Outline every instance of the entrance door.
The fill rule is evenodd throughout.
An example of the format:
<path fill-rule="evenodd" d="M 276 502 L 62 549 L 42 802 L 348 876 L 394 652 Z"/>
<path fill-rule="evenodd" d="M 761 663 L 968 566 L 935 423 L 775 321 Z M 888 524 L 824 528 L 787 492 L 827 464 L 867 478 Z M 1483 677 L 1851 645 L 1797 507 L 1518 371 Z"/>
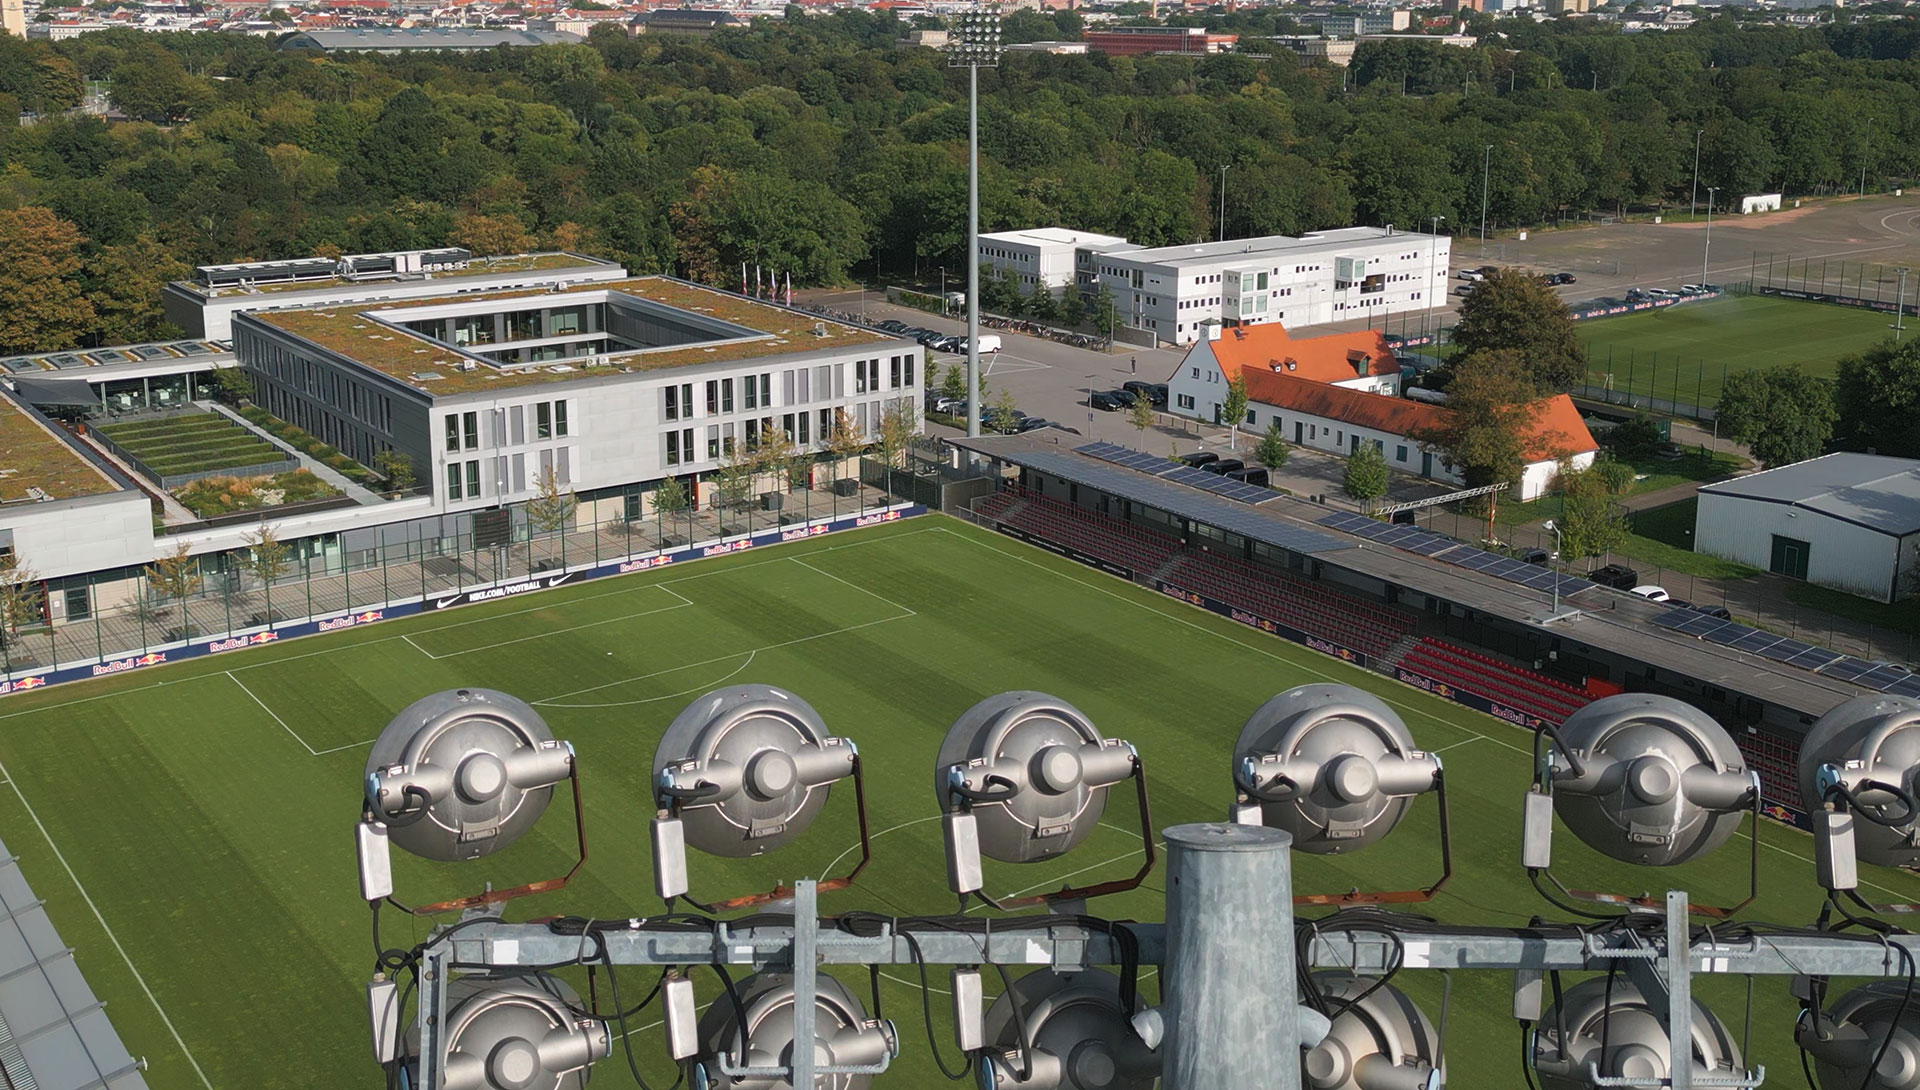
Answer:
<path fill-rule="evenodd" d="M 1432 477 L 1432 470 L 1433 456 L 1431 452 L 1422 452 L 1421 467 L 1420 473 L 1422 477 Z"/>
<path fill-rule="evenodd" d="M 1350 446 L 1350 454 L 1357 454 L 1361 442 L 1361 438 L 1357 433 L 1351 437 Z"/>
<path fill-rule="evenodd" d="M 1300 421 L 1296 421 L 1295 428 L 1295 444 L 1300 444 L 1304 442 L 1304 424 Z"/>
<path fill-rule="evenodd" d="M 1772 536 L 1770 571 L 1802 580 L 1807 578 L 1810 543 L 1776 534 Z"/>

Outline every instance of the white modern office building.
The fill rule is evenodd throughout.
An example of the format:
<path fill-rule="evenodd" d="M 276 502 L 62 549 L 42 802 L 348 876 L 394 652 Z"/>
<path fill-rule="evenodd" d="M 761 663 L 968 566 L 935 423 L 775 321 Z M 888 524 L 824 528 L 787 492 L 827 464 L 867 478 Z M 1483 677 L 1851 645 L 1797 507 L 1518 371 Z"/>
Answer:
<path fill-rule="evenodd" d="M 1068 284 L 1078 283 L 1083 288 L 1092 286 L 1096 278 L 1096 256 L 1139 249 L 1125 238 L 1055 227 L 983 234 L 979 236 L 981 270 L 1003 270 L 1015 276 L 1023 291 L 1029 294 L 1043 286 L 1057 296 Z"/>
<path fill-rule="evenodd" d="M 1120 325 L 1148 333 L 1161 342 L 1179 345 L 1201 340 L 1210 323 L 1229 327 L 1280 322 L 1293 329 L 1362 320 L 1381 325 L 1390 317 L 1444 303 L 1451 248 L 1449 236 L 1404 232 L 1390 225 L 1382 228 L 1358 227 L 1310 233 L 1300 237 L 1276 236 L 1103 253 L 1094 259 L 1096 279 L 1114 295 Z"/>

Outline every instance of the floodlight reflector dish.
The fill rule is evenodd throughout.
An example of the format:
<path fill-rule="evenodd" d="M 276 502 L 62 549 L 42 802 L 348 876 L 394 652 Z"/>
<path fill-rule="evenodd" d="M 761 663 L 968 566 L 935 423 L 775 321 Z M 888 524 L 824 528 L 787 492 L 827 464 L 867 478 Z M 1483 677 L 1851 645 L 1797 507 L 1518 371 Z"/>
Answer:
<path fill-rule="evenodd" d="M 1822 1090 L 1920 1090 L 1920 1003 L 1905 1001 L 1909 983 L 1897 980 L 1879 980 L 1845 993 L 1823 1017 L 1814 1011 L 1803 1011 L 1795 1030 L 1796 1043 L 1812 1057 L 1816 1084 Z"/>
<path fill-rule="evenodd" d="M 1798 776 L 1801 799 L 1808 813 L 1819 814 L 1828 803 L 1853 813 L 1852 831 L 1855 857 L 1886 866 L 1920 866 L 1920 821 L 1915 812 L 1914 793 L 1920 773 L 1920 699 L 1887 695 L 1867 695 L 1848 700 L 1819 717 L 1801 743 Z"/>
<path fill-rule="evenodd" d="M 695 1063 L 695 1085 L 720 1090 L 779 1090 L 791 1087 L 790 1074 L 795 1045 L 795 990 L 791 973 L 758 973 L 739 984 L 739 1005 L 746 1015 L 743 1027 L 733 1001 L 725 996 L 710 1004 L 700 1023 L 701 1054 Z M 816 978 L 814 1058 L 817 1072 L 812 1083 L 817 1090 L 865 1090 L 898 1051 L 897 1032 L 888 1021 L 868 1018 L 860 1001 L 838 980 L 821 972 Z M 852 1068 L 872 1068 L 869 1072 L 844 1070 Z"/>
<path fill-rule="evenodd" d="M 446 1090 L 580 1090 L 587 1085 L 591 1064 L 610 1055 L 612 1041 L 606 1023 L 572 1013 L 581 1006 L 579 996 L 564 982 L 547 974 L 462 977 L 448 984 L 442 1086 Z M 418 1055 L 418 1027 L 409 1034 L 414 1054 Z"/>
<path fill-rule="evenodd" d="M 1311 1090 L 1440 1090 L 1446 1080 L 1435 1026 L 1405 994 L 1388 983 L 1375 987 L 1377 979 L 1336 972 L 1313 973 L 1313 981 L 1320 995 L 1338 1007 L 1326 1036 L 1302 1055 L 1303 1086 Z"/>
<path fill-rule="evenodd" d="M 413 854 L 440 862 L 477 859 L 506 847 L 535 824 L 549 803 L 554 785 L 572 775 L 574 760 L 570 744 L 554 740 L 545 722 L 529 704 L 507 694 L 488 689 L 458 689 L 435 693 L 410 705 L 393 718 L 373 744 L 366 766 L 366 804 L 374 821 L 385 825 L 390 841 Z"/>
<path fill-rule="evenodd" d="M 1586 844 L 1612 858 L 1641 865 L 1672 866 L 1710 852 L 1731 837 L 1758 795 L 1758 783 L 1728 732 L 1702 710 L 1667 696 L 1630 693 L 1604 697 L 1574 712 L 1557 731 L 1558 748 L 1549 756 L 1552 793 L 1558 817 Z"/>
<path fill-rule="evenodd" d="M 981 1085 L 993 1090 L 1151 1090 L 1161 1070 L 1161 1057 L 1136 1036 L 1128 1021 L 1141 1007 L 1136 997 L 1133 1010 L 1123 1008 L 1118 978 L 1101 970 L 1087 969 L 1068 974 L 1041 969 L 1015 980 L 1011 993 L 998 996 L 985 1018 L 987 1049 L 978 1059 Z"/>
<path fill-rule="evenodd" d="M 1402 719 L 1380 698 L 1348 685 L 1310 683 L 1276 695 L 1254 712 L 1242 729 L 1234 750 L 1234 781 L 1243 801 L 1258 805 L 1262 824 L 1291 832 L 1296 849 L 1315 854 L 1340 854 L 1367 846 L 1387 836 L 1404 815 L 1414 795 L 1437 789 L 1441 778 L 1440 759 L 1417 748 Z"/>
<path fill-rule="evenodd" d="M 656 749 L 653 766 L 656 802 L 682 822 L 686 844 L 713 855 L 741 858 L 760 855 L 789 843 L 804 832 L 826 804 L 832 783 L 854 772 L 858 753 L 850 741 L 830 736 L 819 714 L 804 699 L 770 686 L 754 684 L 721 688 L 694 701 L 668 726 Z"/>
<path fill-rule="evenodd" d="M 1604 976 L 1585 979 L 1564 992 L 1560 1002 L 1546 1010 L 1535 1030 L 1530 1055 L 1542 1090 L 1593 1090 L 1602 1085 L 1621 1085 L 1593 1081 L 1592 1072 L 1604 1079 L 1634 1079 L 1638 1085 L 1656 1085 L 1671 1076 L 1671 1044 L 1660 1015 L 1623 973 L 1609 982 Z M 1689 1029 L 1689 1054 L 1695 1080 L 1707 1077 L 1722 1080 L 1741 1074 L 1742 1059 L 1737 1043 L 1719 1018 L 1696 1001 Z"/>

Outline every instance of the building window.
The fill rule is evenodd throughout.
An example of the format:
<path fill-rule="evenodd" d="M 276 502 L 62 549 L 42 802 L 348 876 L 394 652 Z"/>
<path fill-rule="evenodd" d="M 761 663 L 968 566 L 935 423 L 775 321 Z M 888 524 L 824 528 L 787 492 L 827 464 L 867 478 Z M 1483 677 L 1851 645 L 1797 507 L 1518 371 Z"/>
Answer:
<path fill-rule="evenodd" d="M 734 411 L 733 378 L 720 379 L 721 405 L 721 412 L 730 413 Z"/>
<path fill-rule="evenodd" d="M 535 405 L 536 422 L 535 439 L 540 440 L 552 438 L 552 419 L 550 403 L 542 402 Z M 667 412 L 667 419 L 675 419 L 675 410 L 673 388 L 669 387 L 668 391 Z"/>
<path fill-rule="evenodd" d="M 676 430 L 669 430 L 665 436 L 666 444 L 665 463 L 670 466 L 682 464 L 682 451 L 680 443 L 680 432 Z"/>
<path fill-rule="evenodd" d="M 1192 395 L 1182 394 L 1177 397 L 1178 408 L 1191 409 L 1195 408 L 1195 400 Z"/>
<path fill-rule="evenodd" d="M 468 499 L 479 498 L 481 494 L 480 485 L 480 463 L 476 460 L 472 460 L 465 463 L 466 488 Z"/>
<path fill-rule="evenodd" d="M 706 456 L 708 460 L 717 460 L 720 456 L 720 430 L 718 425 L 706 427 L 706 441 L 707 451 Z"/>
<path fill-rule="evenodd" d="M 1396 445 L 1396 460 L 1400 462 L 1406 462 L 1408 459 L 1408 448 L 1404 445 Z"/>
<path fill-rule="evenodd" d="M 691 383 L 665 386 L 665 419 L 670 421 L 679 420 L 684 416 L 690 418 L 694 412 Z M 540 437 L 545 438 L 546 434 L 542 432 Z"/>
<path fill-rule="evenodd" d="M 450 452 L 457 452 L 460 448 L 460 439 L 459 418 L 457 412 L 445 416 L 445 449 Z"/>
<path fill-rule="evenodd" d="M 447 500 L 452 501 L 458 501 L 462 499 L 462 477 L 459 463 L 453 462 L 446 465 L 447 489 Z"/>
<path fill-rule="evenodd" d="M 561 400 L 553 403 L 554 411 L 554 435 L 558 437 L 565 437 L 569 435 L 567 401 Z"/>
<path fill-rule="evenodd" d="M 802 412 L 797 415 L 797 434 L 795 438 L 796 443 L 802 447 L 808 446 L 811 441 L 809 435 L 810 414 Z"/>
<path fill-rule="evenodd" d="M 1245 424 L 1250 427 L 1257 423 L 1255 411 L 1249 408 L 1246 412 Z"/>
<path fill-rule="evenodd" d="M 476 410 L 462 414 L 462 420 L 464 435 L 464 450 L 474 450 L 478 448 L 479 442 L 478 415 Z"/>
<path fill-rule="evenodd" d="M 710 380 L 705 383 L 706 410 L 709 415 L 717 415 L 719 411 L 718 389 L 719 385 L 716 380 Z"/>
<path fill-rule="evenodd" d="M 866 361 L 868 377 L 868 388 L 875 392 L 881 391 L 879 366 L 881 361 L 877 358 Z"/>

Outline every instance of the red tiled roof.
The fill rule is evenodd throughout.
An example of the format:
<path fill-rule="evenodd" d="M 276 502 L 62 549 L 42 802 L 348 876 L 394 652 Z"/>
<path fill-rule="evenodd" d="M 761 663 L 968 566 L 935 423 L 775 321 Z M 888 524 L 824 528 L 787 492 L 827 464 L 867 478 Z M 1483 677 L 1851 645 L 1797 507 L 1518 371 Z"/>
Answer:
<path fill-rule="evenodd" d="M 1364 376 L 1398 375 L 1400 366 L 1383 332 L 1363 331 L 1330 334 L 1308 338 L 1293 338 L 1279 322 L 1231 328 L 1222 332 L 1219 338 L 1208 343 L 1225 376 L 1229 379 L 1245 370 L 1250 375 L 1279 369 L 1297 377 L 1324 383 L 1352 380 Z"/>
<path fill-rule="evenodd" d="M 1443 427 L 1450 413 L 1444 407 L 1414 400 L 1334 386 L 1289 374 L 1251 369 L 1247 373 L 1248 398 L 1254 402 L 1395 435 L 1406 436 Z M 1541 409 L 1533 419 L 1526 456 L 1529 462 L 1545 461 L 1593 450 L 1598 447 L 1567 394 L 1558 393 L 1540 403 Z"/>

